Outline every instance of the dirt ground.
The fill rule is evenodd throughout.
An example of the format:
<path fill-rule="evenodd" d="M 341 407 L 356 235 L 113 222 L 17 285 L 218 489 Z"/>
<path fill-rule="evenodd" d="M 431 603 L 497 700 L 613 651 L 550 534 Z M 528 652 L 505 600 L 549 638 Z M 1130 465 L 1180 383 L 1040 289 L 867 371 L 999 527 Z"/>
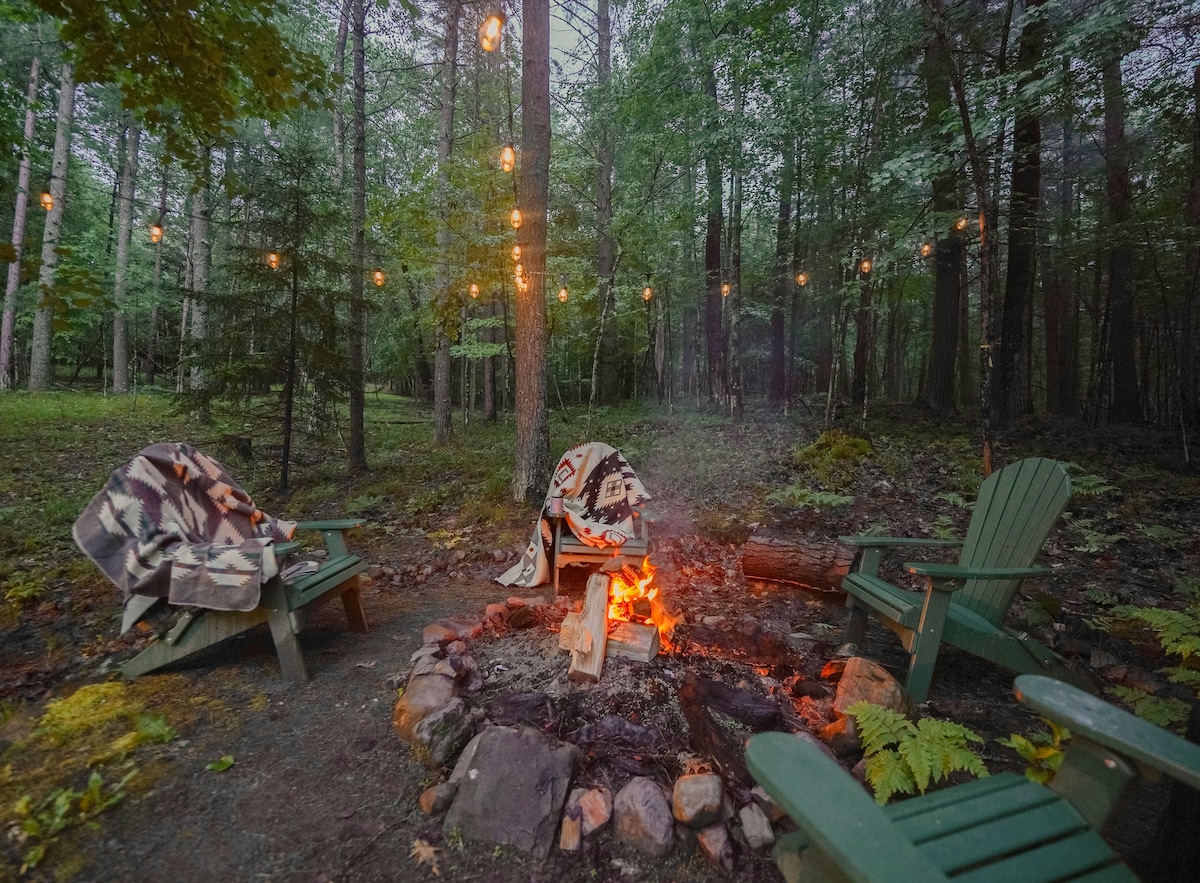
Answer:
<path fill-rule="evenodd" d="M 581 853 L 536 860 L 510 849 L 451 841 L 418 809 L 418 795 L 446 774 L 426 770 L 392 731 L 391 712 L 426 624 L 441 617 L 469 613 L 514 594 L 493 581 L 506 567 L 485 535 L 464 544 L 465 560 L 456 563 L 430 532 L 381 518 L 350 543 L 372 563 L 400 571 L 399 586 L 385 578 L 370 582 L 363 600 L 372 631 L 365 635 L 349 633 L 339 604 L 322 608 L 300 639 L 312 682 L 295 687 L 282 679 L 265 626 L 133 683 L 127 688 L 166 713 L 180 736 L 162 745 L 138 747 L 126 799 L 85 825 L 64 830 L 38 868 L 18 877 L 19 844 L 4 842 L 0 879 L 206 883 L 213 880 L 370 881 L 452 879 L 458 881 L 778 881 L 779 875 L 765 855 L 738 848 L 733 873 L 712 867 L 699 853 L 680 850 L 667 861 L 652 861 L 626 852 L 605 832 L 587 840 Z M 581 781 L 618 787 L 638 770 L 668 779 L 679 774 L 677 754 L 690 746 L 671 688 L 688 669 L 748 689 L 770 692 L 791 673 L 814 679 L 838 647 L 843 605 L 841 595 L 746 579 L 740 568 L 740 541 L 756 530 L 820 530 L 831 537 L 877 524 L 895 533 L 922 534 L 946 511 L 961 526 L 968 514 L 934 498 L 955 485 L 936 451 L 911 465 L 912 483 L 901 487 L 877 470 L 861 479 L 872 489 L 851 511 L 780 514 L 761 504 L 764 490 L 794 481 L 786 461 L 795 439 L 785 426 L 727 430 L 728 462 L 687 486 L 679 480 L 679 450 L 666 443 L 637 468 L 667 518 L 654 531 L 654 555 L 665 591 L 695 624 L 707 615 L 726 618 L 722 628 L 736 629 L 739 622 L 770 623 L 790 639 L 786 659 L 704 655 L 686 644 L 646 665 L 620 661 L 592 688 L 569 684 L 556 633 L 545 623 L 483 635 L 472 644 L 484 682 L 474 701 L 484 706 L 515 691 L 547 693 L 554 709 L 536 724 L 564 739 L 604 714 L 618 714 L 664 733 L 664 745 L 652 756 L 596 751 L 586 752 Z M 1173 577 L 1196 563 L 1197 516 L 1182 484 L 1178 494 L 1155 494 L 1156 511 L 1129 513 L 1124 518 L 1167 520 L 1191 540 L 1169 554 L 1133 537 L 1100 554 L 1076 552 L 1065 529 L 1053 535 L 1045 553 L 1058 569 L 1053 585 L 1063 596 L 1062 629 L 1073 636 L 1089 608 L 1083 587 L 1110 587 L 1135 600 L 1166 593 Z M 31 703 L 0 729 L 0 752 L 29 736 L 37 707 L 86 683 L 111 679 L 113 666 L 132 654 L 134 642 L 114 640 L 115 596 L 89 590 L 74 597 L 71 609 L 38 609 L 35 616 L 69 618 L 96 634 L 58 651 L 56 675 L 47 675 L 47 654 L 20 653 L 24 632 L 14 632 L 4 684 L 5 697 Z M 925 713 L 957 721 L 986 737 L 981 753 L 992 771 L 1023 768 L 1019 758 L 994 739 L 1031 730 L 1036 722 L 1011 699 L 1011 675 L 965 655 L 944 651 Z M 1149 793 L 1117 826 L 1113 841 L 1133 855 L 1149 838 L 1162 793 Z M 906 658 L 889 633 L 873 625 L 862 652 L 900 673 Z M 1046 455 L 1078 456 L 1078 431 L 1031 440 Z M 1077 516 L 1130 504 L 1125 492 L 1077 507 Z M 415 861 L 414 842 L 421 839 L 438 847 L 436 867 Z M 1137 444 L 1138 461 L 1161 471 L 1153 438 Z M 716 513 L 705 502 L 716 491 L 741 518 Z M 235 760 L 224 772 L 206 768 L 226 755 Z M 1136 656 L 1135 650 L 1109 642 L 1104 651 Z M 582 579 L 574 577 L 567 588 L 578 593 Z M 428 564 L 433 572 L 419 582 L 420 568 Z M 1088 633 L 1087 650 L 1102 646 Z"/>

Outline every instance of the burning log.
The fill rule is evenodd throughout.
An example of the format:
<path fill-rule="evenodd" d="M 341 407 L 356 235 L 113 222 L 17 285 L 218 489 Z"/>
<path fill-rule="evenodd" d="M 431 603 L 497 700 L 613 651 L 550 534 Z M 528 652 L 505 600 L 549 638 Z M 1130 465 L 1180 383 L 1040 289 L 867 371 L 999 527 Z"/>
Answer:
<path fill-rule="evenodd" d="M 743 739 L 727 730 L 714 720 L 708 709 L 709 685 L 715 682 L 708 681 L 689 671 L 686 675 L 679 691 L 679 703 L 691 734 L 691 748 L 699 754 L 711 758 L 717 769 L 729 779 L 744 787 L 750 787 L 753 782 L 743 762 Z"/>
<path fill-rule="evenodd" d="M 621 657 L 643 662 L 648 662 L 656 656 L 660 648 L 659 630 L 654 626 L 618 620 L 614 622 L 608 634 L 605 654 L 606 658 Z M 579 627 L 580 613 L 568 613 L 561 622 L 559 644 L 560 649 L 571 650 L 574 646 Z"/>
<path fill-rule="evenodd" d="M 855 553 L 851 547 L 842 545 L 832 538 L 812 535 L 782 536 L 754 535 L 748 540 L 743 548 L 742 567 L 746 577 L 794 584 L 825 591 L 836 590 L 849 571 Z"/>
<path fill-rule="evenodd" d="M 567 679 L 578 682 L 598 682 L 602 670 L 608 637 L 609 576 L 597 573 L 589 577 L 583 610 L 579 616 L 579 623 L 571 650 L 571 660 Z"/>

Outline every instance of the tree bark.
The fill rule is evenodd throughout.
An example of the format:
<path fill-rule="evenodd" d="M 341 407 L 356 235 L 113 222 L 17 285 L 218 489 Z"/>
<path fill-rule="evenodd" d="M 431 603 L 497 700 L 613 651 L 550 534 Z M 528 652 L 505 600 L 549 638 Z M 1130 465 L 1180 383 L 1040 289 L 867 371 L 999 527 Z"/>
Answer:
<path fill-rule="evenodd" d="M 619 400 L 622 389 L 618 361 L 620 354 L 615 311 L 612 306 L 615 265 L 615 246 L 611 232 L 614 153 L 614 133 L 610 114 L 600 111 L 595 117 L 598 130 L 596 192 L 597 214 L 597 300 L 600 305 L 598 337 L 593 362 L 592 388 L 590 405 L 594 407 L 596 403 L 612 404 Z M 611 71 L 611 21 L 609 0 L 597 0 L 597 78 L 596 89 L 602 103 L 606 100 Z"/>
<path fill-rule="evenodd" d="M 785 310 L 789 293 L 794 286 L 789 261 L 792 192 L 795 165 L 794 140 L 789 137 L 784 140 L 782 163 L 780 171 L 775 246 L 774 280 L 770 319 L 770 395 L 773 402 L 781 406 L 787 399 L 786 357 L 785 346 Z"/>
<path fill-rule="evenodd" d="M 1200 64 L 1193 73 L 1193 104 L 1191 178 L 1184 209 L 1184 224 L 1187 232 L 1183 300 L 1185 307 L 1185 343 L 1183 381 L 1184 418 L 1186 427 L 1195 428 L 1200 422 L 1200 359 L 1197 342 L 1200 338 L 1200 248 Z"/>
<path fill-rule="evenodd" d="M 528 284 L 516 292 L 516 422 L 515 463 L 511 490 L 514 501 L 538 500 L 548 481 L 550 468 L 549 431 L 546 395 L 546 283 L 545 278 L 551 129 L 549 74 L 549 0 L 526 0 L 522 8 L 523 41 L 522 74 L 522 161 L 517 200 L 525 219 L 517 234 Z"/>
<path fill-rule="evenodd" d="M 439 119 L 437 194 L 439 213 L 437 235 L 438 259 L 434 282 L 434 316 L 435 340 L 433 374 L 433 437 L 436 444 L 444 444 L 452 437 L 451 368 L 450 341 L 446 323 L 454 321 L 456 310 L 452 310 L 450 262 L 452 235 L 449 225 L 450 199 L 449 167 L 453 150 L 453 138 L 457 77 L 457 60 L 462 0 L 449 0 L 446 15 L 441 85 L 441 105 Z"/>
<path fill-rule="evenodd" d="M 30 69 L 23 134 L 14 209 L 12 235 L 13 259 L 8 266 L 2 316 L 0 323 L 0 391 L 13 388 L 13 365 L 14 333 L 17 293 L 20 283 L 21 264 L 24 250 L 24 240 L 31 170 L 31 155 L 35 129 L 37 93 L 41 59 L 34 55 Z"/>
<path fill-rule="evenodd" d="M 28 388 L 32 391 L 43 391 L 49 388 L 52 377 L 53 306 L 48 302 L 53 295 L 55 275 L 58 259 L 58 246 L 62 226 L 74 109 L 75 86 L 73 65 L 67 63 L 62 66 L 55 141 L 51 169 L 50 192 L 53 199 L 53 207 L 48 214 L 44 228 L 39 283 L 39 304 L 35 313 L 32 338 L 31 361 Z"/>
<path fill-rule="evenodd" d="M 994 399 L 999 421 L 1005 425 L 1031 408 L 1027 392 L 1024 359 L 1029 345 L 1024 336 L 1032 305 L 1041 204 L 1041 106 L 1032 106 L 1023 98 L 1014 119 L 1012 176 L 1009 221 L 1008 261 Z M 1026 0 L 1027 13 L 1033 13 L 1022 32 L 1015 71 L 1017 78 L 1015 90 L 1018 95 L 1035 84 L 1044 52 L 1047 29 L 1046 19 L 1037 11 L 1047 0 Z"/>
<path fill-rule="evenodd" d="M 1070 110 L 1062 118 L 1061 172 L 1053 207 L 1055 236 L 1051 247 L 1047 249 L 1045 281 L 1043 288 L 1044 303 L 1047 391 L 1047 409 L 1052 415 L 1076 416 L 1078 409 L 1078 379 L 1075 325 L 1076 298 L 1074 281 L 1078 270 L 1066 257 L 1073 236 L 1077 180 L 1080 162 Z M 1070 59 L 1063 59 L 1064 76 L 1070 75 Z"/>
<path fill-rule="evenodd" d="M 210 170 L 210 148 L 205 146 L 198 149 L 199 167 L 192 197 L 189 239 L 185 280 L 190 306 L 190 337 L 193 349 L 193 359 L 190 371 L 190 380 L 192 391 L 202 390 L 206 384 L 205 374 L 195 355 L 207 339 L 207 306 L 206 302 L 211 252 L 211 246 L 209 225 L 211 209 L 208 203 L 207 192 Z"/>
<path fill-rule="evenodd" d="M 711 403 L 724 395 L 723 385 L 724 363 L 721 296 L 723 213 L 723 177 L 715 146 L 710 145 L 705 157 L 707 204 L 707 219 L 704 251 L 705 269 L 705 320 L 706 368 L 704 393 Z M 718 126 L 719 106 L 715 73 L 710 64 L 705 71 L 705 90 L 709 100 L 710 130 L 715 132 Z"/>
<path fill-rule="evenodd" d="M 787 536 L 753 535 L 743 547 L 743 571 L 747 577 L 795 584 L 821 590 L 837 590 L 841 581 L 848 573 L 854 557 L 854 550 L 827 537 L 800 534 Z"/>
<path fill-rule="evenodd" d="M 1120 56 L 1107 60 L 1102 69 L 1105 127 L 1106 191 L 1110 242 L 1114 243 L 1109 250 L 1109 363 L 1112 381 L 1111 421 L 1115 423 L 1133 423 L 1141 418 L 1134 340 L 1133 292 L 1132 288 L 1133 258 L 1132 249 L 1123 236 L 1122 227 L 1129 222 L 1132 212 L 1129 148 L 1125 134 L 1125 100 Z"/>
<path fill-rule="evenodd" d="M 124 143 L 124 161 L 121 167 L 115 270 L 114 276 L 113 361 L 113 392 L 120 395 L 129 391 L 129 346 L 125 305 L 126 291 L 126 275 L 128 268 L 139 151 L 140 127 L 135 119 L 129 114 L 126 128 L 122 135 Z"/>
<path fill-rule="evenodd" d="M 349 390 L 348 466 L 351 474 L 367 470 L 365 434 L 365 359 L 364 344 L 366 308 L 364 290 L 365 279 L 366 165 L 365 0 L 352 0 L 353 56 L 353 194 L 349 326 L 348 330 Z"/>

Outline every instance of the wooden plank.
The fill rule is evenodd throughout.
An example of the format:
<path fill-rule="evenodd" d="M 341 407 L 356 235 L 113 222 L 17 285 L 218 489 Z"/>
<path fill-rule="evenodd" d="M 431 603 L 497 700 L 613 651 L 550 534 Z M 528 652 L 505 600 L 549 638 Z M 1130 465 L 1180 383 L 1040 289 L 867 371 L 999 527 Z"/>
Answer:
<path fill-rule="evenodd" d="M 589 579 L 583 609 L 580 616 L 578 632 L 571 650 L 571 659 L 567 679 L 578 682 L 598 682 L 602 670 L 607 642 L 607 613 L 609 594 L 609 576 L 594 573 Z"/>
<path fill-rule="evenodd" d="M 622 657 L 647 662 L 654 658 L 660 650 L 660 641 L 658 629 L 651 625 L 619 621 L 612 626 L 608 636 L 604 658 Z M 578 632 L 580 613 L 567 613 L 560 626 L 559 648 L 568 651 L 572 649 Z"/>

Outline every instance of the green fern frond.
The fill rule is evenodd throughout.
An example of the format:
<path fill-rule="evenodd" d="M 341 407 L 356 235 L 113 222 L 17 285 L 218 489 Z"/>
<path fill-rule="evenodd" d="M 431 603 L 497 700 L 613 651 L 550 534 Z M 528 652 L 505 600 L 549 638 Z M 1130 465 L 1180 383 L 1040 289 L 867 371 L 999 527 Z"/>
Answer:
<path fill-rule="evenodd" d="M 1182 594 L 1190 597 L 1194 599 L 1200 600 L 1200 578 L 1192 576 L 1186 576 L 1179 579 L 1173 587 L 1173 591 L 1178 594 Z"/>
<path fill-rule="evenodd" d="M 1088 587 L 1082 591 L 1083 596 L 1097 605 L 1108 607 L 1114 606 L 1120 603 L 1119 597 L 1112 591 L 1096 587 Z"/>
<path fill-rule="evenodd" d="M 1146 525 L 1136 522 L 1135 527 L 1145 538 L 1167 549 L 1173 550 L 1178 549 L 1181 545 L 1190 540 L 1188 536 L 1168 526 L 1160 525 Z"/>
<path fill-rule="evenodd" d="M 1170 682 L 1184 685 L 1190 688 L 1200 697 L 1200 671 L 1180 666 L 1169 666 L 1158 670 L 1165 675 Z"/>
<path fill-rule="evenodd" d="M 869 756 L 865 766 L 865 775 L 872 788 L 876 802 L 880 805 L 885 805 L 894 794 L 912 794 L 917 792 L 917 785 L 909 765 L 895 750 L 889 749 Z"/>
<path fill-rule="evenodd" d="M 1091 474 L 1072 475 L 1071 481 L 1073 493 L 1080 496 L 1097 496 L 1118 489 L 1100 476 Z M 1078 471 L 1082 468 L 1072 463 L 1066 463 L 1068 471 Z"/>
<path fill-rule="evenodd" d="M 970 508 L 970 504 L 961 494 L 950 491 L 936 494 L 934 500 L 942 500 L 949 503 L 954 506 L 964 509 Z"/>
<path fill-rule="evenodd" d="M 854 718 L 860 742 L 863 746 L 865 754 L 869 756 L 881 752 L 889 745 L 897 743 L 904 739 L 913 737 L 916 733 L 914 725 L 903 715 L 872 703 L 861 701 L 848 707 L 845 712 Z"/>

